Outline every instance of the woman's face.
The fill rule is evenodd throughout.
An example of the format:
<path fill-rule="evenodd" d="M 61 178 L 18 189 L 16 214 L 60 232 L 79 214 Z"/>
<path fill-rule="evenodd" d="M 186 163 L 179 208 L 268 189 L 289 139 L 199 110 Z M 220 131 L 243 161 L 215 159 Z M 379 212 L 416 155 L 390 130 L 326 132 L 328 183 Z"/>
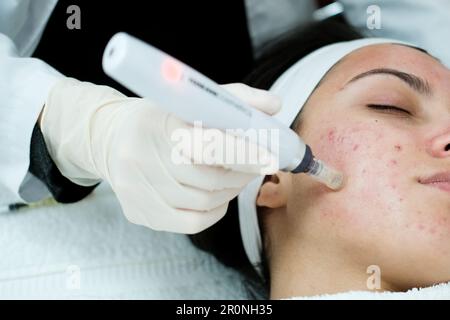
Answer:
<path fill-rule="evenodd" d="M 339 192 L 332 192 L 305 175 L 292 175 L 292 192 L 287 201 L 287 211 L 296 233 L 300 230 L 304 236 L 315 234 L 317 241 L 330 246 L 367 266 L 378 265 L 385 281 L 395 280 L 399 286 L 423 285 L 450 280 L 450 71 L 432 57 L 415 49 L 398 45 L 385 44 L 366 47 L 356 51 L 346 57 L 330 72 L 310 98 L 303 111 L 299 134 L 312 149 L 315 156 L 343 172 L 346 178 L 345 186 Z"/>

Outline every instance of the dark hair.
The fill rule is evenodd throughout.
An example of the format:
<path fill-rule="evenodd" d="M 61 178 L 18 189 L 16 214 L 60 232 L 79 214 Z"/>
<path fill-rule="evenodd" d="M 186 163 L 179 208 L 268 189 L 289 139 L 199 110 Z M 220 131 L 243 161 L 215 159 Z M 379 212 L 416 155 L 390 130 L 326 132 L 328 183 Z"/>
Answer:
<path fill-rule="evenodd" d="M 264 53 L 256 63 L 252 72 L 242 81 L 251 86 L 263 89 L 269 89 L 279 76 L 293 64 L 310 53 L 320 48 L 333 43 L 358 39 L 363 37 L 347 24 L 341 15 L 311 25 L 308 27 L 293 31 L 264 47 Z M 245 253 L 241 237 L 238 215 L 237 199 L 233 199 L 230 203 L 226 215 L 220 221 L 206 230 L 194 235 L 189 235 L 190 239 L 195 246 L 214 255 L 220 262 L 239 271 L 244 276 L 249 292 L 249 298 L 257 298 L 267 299 L 270 289 L 270 282 L 268 266 L 264 253 L 262 265 L 264 275 L 262 280 L 258 275 L 250 263 Z"/>

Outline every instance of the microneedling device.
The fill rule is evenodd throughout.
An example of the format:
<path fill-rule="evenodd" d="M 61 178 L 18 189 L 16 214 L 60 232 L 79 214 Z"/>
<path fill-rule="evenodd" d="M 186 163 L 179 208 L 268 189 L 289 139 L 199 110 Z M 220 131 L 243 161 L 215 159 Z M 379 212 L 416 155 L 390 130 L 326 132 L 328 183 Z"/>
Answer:
<path fill-rule="evenodd" d="M 187 65 L 156 48 L 128 34 L 121 32 L 113 36 L 106 47 L 103 57 L 103 68 L 106 74 L 143 98 L 148 98 L 186 122 L 193 124 L 196 121 L 201 121 L 205 126 L 224 130 L 231 129 L 279 129 L 279 142 L 278 151 L 269 150 L 279 156 L 279 167 L 284 171 L 307 174 L 334 190 L 339 189 L 343 183 L 343 174 L 326 166 L 321 160 L 315 159 L 309 146 L 305 144 L 295 132 L 276 119 L 244 103 L 213 81 Z"/>

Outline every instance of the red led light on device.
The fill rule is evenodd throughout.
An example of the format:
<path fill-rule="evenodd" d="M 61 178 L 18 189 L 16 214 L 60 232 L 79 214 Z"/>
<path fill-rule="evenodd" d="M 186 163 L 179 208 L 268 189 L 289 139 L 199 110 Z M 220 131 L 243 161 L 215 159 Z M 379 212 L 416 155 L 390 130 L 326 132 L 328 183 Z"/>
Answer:
<path fill-rule="evenodd" d="M 162 66 L 162 74 L 165 79 L 171 82 L 177 82 L 181 79 L 182 75 L 182 66 L 176 61 L 172 59 L 168 58 L 163 61 Z"/>

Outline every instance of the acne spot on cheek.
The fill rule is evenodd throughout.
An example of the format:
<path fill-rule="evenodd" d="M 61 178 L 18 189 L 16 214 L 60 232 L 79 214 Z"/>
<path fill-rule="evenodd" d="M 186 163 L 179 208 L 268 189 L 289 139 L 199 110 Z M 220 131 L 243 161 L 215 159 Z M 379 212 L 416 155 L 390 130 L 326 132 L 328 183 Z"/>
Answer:
<path fill-rule="evenodd" d="M 449 233 L 450 231 L 450 226 L 446 217 L 445 217 L 438 219 L 437 225 L 436 227 L 440 230 L 441 230 L 446 233 Z"/>
<path fill-rule="evenodd" d="M 334 142 L 335 140 L 335 131 L 336 130 L 332 129 L 328 132 L 328 141 L 330 142 Z"/>
<path fill-rule="evenodd" d="M 448 232 L 448 220 L 447 218 L 440 218 L 433 223 L 419 223 L 415 225 L 415 229 L 430 235 L 437 236 L 440 238 L 442 238 L 444 234 Z M 408 229 L 410 226 L 408 223 L 405 227 Z M 418 211 L 417 214 L 422 214 L 422 211 Z"/>
<path fill-rule="evenodd" d="M 402 150 L 402 146 L 400 145 L 395 145 L 395 150 L 399 152 Z"/>
<path fill-rule="evenodd" d="M 355 146 L 354 144 L 353 151 L 354 151 L 358 150 L 359 146 L 357 143 Z"/>
<path fill-rule="evenodd" d="M 399 163 L 397 161 L 393 159 L 393 160 L 390 161 L 390 165 L 393 166 L 395 166 Z"/>

